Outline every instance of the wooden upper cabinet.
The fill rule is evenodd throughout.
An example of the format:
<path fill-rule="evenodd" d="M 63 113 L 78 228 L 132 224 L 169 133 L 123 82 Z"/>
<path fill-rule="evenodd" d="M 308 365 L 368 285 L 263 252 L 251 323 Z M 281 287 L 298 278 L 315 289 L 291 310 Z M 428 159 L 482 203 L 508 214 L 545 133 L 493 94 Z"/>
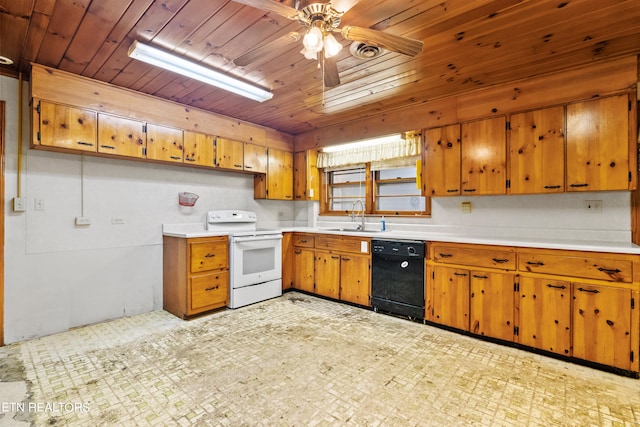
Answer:
<path fill-rule="evenodd" d="M 266 177 L 267 183 L 267 198 L 281 200 L 293 200 L 293 153 L 285 151 L 270 148 L 268 151 L 268 169 Z"/>
<path fill-rule="evenodd" d="M 511 115 L 510 121 L 510 193 L 517 194 L 552 193 L 563 192 L 565 188 L 564 181 L 565 175 L 564 106 L 550 108 Z"/>
<path fill-rule="evenodd" d="M 294 153 L 293 161 L 294 169 L 294 196 L 295 200 L 319 200 L 319 172 L 317 166 L 317 160 L 318 154 L 316 150 L 307 150 Z"/>
<path fill-rule="evenodd" d="M 506 120 L 504 116 L 461 124 L 461 133 L 461 194 L 477 195 L 500 194 L 506 194 Z"/>
<path fill-rule="evenodd" d="M 98 152 L 102 153 L 113 154 L 130 157 L 144 158 L 144 151 L 146 144 L 146 136 L 144 132 L 145 123 L 141 121 L 102 113 L 98 113 Z"/>
<path fill-rule="evenodd" d="M 150 159 L 174 162 L 183 162 L 183 130 L 152 124 L 147 124 L 146 158 Z"/>
<path fill-rule="evenodd" d="M 188 164 L 212 167 L 214 166 L 214 156 L 215 152 L 214 145 L 214 138 L 213 136 L 196 132 L 184 131 L 184 163 Z"/>
<path fill-rule="evenodd" d="M 244 160 L 244 143 L 239 141 L 230 140 L 216 136 L 215 147 L 215 156 L 214 165 L 217 167 L 227 169 L 243 170 Z"/>
<path fill-rule="evenodd" d="M 461 175 L 461 166 L 460 125 L 459 124 L 426 130 L 425 134 L 423 158 L 424 164 L 422 169 L 423 183 L 423 192 L 424 196 L 441 196 L 460 195 L 461 187 L 460 183 Z"/>
<path fill-rule="evenodd" d="M 620 95 L 571 104 L 567 105 L 567 191 L 627 190 L 632 185 L 630 181 L 629 109 L 629 101 L 628 94 Z"/>
<path fill-rule="evenodd" d="M 244 146 L 244 154 L 243 169 L 247 171 L 259 173 L 267 173 L 267 147 L 253 144 L 246 143 Z"/>
<path fill-rule="evenodd" d="M 40 145 L 61 148 L 95 152 L 97 151 L 97 115 L 95 111 L 55 104 L 43 101 L 40 101 L 38 111 L 39 117 L 35 121 L 39 127 L 37 131 L 38 139 L 35 143 Z"/>

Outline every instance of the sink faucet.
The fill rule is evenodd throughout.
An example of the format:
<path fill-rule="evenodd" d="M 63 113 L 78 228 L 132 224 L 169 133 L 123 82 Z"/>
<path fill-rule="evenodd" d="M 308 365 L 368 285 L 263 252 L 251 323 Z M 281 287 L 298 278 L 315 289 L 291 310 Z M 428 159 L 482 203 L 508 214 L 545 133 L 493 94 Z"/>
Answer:
<path fill-rule="evenodd" d="M 359 230 L 364 231 L 365 229 L 365 209 L 364 202 L 360 199 L 358 199 L 353 202 L 352 207 L 351 219 L 353 223 L 355 221 L 356 209 L 356 205 L 360 205 L 361 218 L 361 222 L 357 227 L 356 229 Z"/>

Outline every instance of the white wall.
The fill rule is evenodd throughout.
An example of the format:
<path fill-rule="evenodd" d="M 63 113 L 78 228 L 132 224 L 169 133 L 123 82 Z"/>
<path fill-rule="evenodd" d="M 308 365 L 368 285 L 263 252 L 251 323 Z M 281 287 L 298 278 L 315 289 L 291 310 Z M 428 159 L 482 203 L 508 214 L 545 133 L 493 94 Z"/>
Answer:
<path fill-rule="evenodd" d="M 253 176 L 230 172 L 222 172 L 167 165 L 39 151 L 28 148 L 30 121 L 28 103 L 28 85 L 24 84 L 24 169 L 21 176 L 22 193 L 27 205 L 27 212 L 12 212 L 11 200 L 17 196 L 18 110 L 18 81 L 0 76 L 0 99 L 7 102 L 5 140 L 6 144 L 5 205 L 5 341 L 9 343 L 63 331 L 73 327 L 162 308 L 162 223 L 203 223 L 206 211 L 214 209 L 244 209 L 257 211 L 260 226 L 293 225 L 294 207 L 291 202 L 253 200 Z M 183 190 L 200 195 L 195 207 L 183 207 L 178 204 L 178 194 Z M 81 215 L 91 218 L 90 226 L 75 226 L 74 219 Z M 44 210 L 35 210 L 35 198 L 44 201 Z M 111 222 L 114 217 L 123 218 L 125 223 L 116 225 Z"/>

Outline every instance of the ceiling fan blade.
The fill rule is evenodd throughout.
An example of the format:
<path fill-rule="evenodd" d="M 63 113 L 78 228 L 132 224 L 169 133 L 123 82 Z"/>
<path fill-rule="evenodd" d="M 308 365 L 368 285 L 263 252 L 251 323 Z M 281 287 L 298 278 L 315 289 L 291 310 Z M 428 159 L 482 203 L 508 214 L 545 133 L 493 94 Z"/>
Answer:
<path fill-rule="evenodd" d="M 329 58 L 324 58 L 324 85 L 327 87 L 334 87 L 339 85 L 340 81 L 339 74 L 335 57 Z"/>
<path fill-rule="evenodd" d="M 284 4 L 271 0 L 233 0 L 231 1 L 249 6 L 263 10 L 269 12 L 273 12 L 283 16 L 290 19 L 295 20 L 300 16 L 300 12 L 297 10 Z"/>
<path fill-rule="evenodd" d="M 332 0 L 331 5 L 333 9 L 339 12 L 345 13 L 346 12 L 356 5 L 360 0 Z"/>
<path fill-rule="evenodd" d="M 238 66 L 245 66 L 264 57 L 271 55 L 280 48 L 292 42 L 297 42 L 300 38 L 300 34 L 297 32 L 291 32 L 263 45 L 253 49 L 233 60 L 233 63 Z"/>
<path fill-rule="evenodd" d="M 337 29 L 345 38 L 354 41 L 358 41 L 374 45 L 392 51 L 411 56 L 415 56 L 422 52 L 424 42 L 395 35 L 376 30 L 352 26 L 346 26 L 341 29 Z"/>

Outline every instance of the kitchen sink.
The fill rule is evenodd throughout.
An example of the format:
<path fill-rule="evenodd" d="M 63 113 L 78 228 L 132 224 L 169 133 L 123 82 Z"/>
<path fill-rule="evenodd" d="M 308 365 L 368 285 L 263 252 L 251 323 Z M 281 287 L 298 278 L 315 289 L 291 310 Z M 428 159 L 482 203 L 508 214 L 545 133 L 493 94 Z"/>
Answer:
<path fill-rule="evenodd" d="M 344 233 L 378 233 L 382 231 L 380 230 L 364 230 L 345 228 L 330 228 L 328 229 L 322 229 L 325 231 L 346 232 Z"/>

